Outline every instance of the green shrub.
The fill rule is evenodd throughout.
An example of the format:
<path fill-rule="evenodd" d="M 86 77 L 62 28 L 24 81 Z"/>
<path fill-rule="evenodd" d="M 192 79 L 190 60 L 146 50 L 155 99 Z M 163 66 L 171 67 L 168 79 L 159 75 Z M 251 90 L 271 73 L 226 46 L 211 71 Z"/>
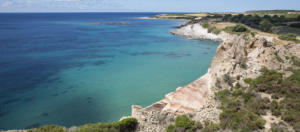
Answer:
<path fill-rule="evenodd" d="M 175 132 L 176 128 L 175 125 L 169 125 L 166 130 L 166 132 Z"/>
<path fill-rule="evenodd" d="M 208 33 L 218 34 L 222 31 L 220 30 L 219 30 L 215 27 L 213 26 L 208 28 Z"/>
<path fill-rule="evenodd" d="M 245 80 L 244 78 L 244 82 L 248 84 L 251 84 L 252 80 L 251 78 L 246 78 Z"/>
<path fill-rule="evenodd" d="M 196 122 L 195 124 L 194 122 L 193 129 L 202 129 L 203 127 L 202 123 L 200 122 Z"/>
<path fill-rule="evenodd" d="M 224 90 L 222 90 L 215 93 L 216 97 L 223 102 L 225 102 L 226 99 L 227 101 L 227 97 L 231 94 L 230 90 L 226 89 Z"/>
<path fill-rule="evenodd" d="M 256 130 L 264 128 L 265 120 L 258 115 L 252 112 L 245 110 L 237 110 L 237 109 L 233 111 L 231 110 L 226 110 L 221 113 L 220 116 L 221 123 L 220 124 L 222 128 L 223 129 L 240 130 L 240 131 L 249 130 Z M 239 107 L 236 108 L 240 109 Z"/>
<path fill-rule="evenodd" d="M 279 105 L 277 101 L 273 100 L 271 103 L 271 111 L 273 115 L 277 116 L 281 115 L 281 113 Z"/>
<path fill-rule="evenodd" d="M 283 34 L 279 36 L 279 39 L 291 41 L 298 42 L 300 41 L 297 39 L 297 35 L 293 33 L 286 33 L 288 34 Z"/>
<path fill-rule="evenodd" d="M 202 26 L 207 29 L 211 26 L 210 25 L 209 23 L 203 23 Z"/>
<path fill-rule="evenodd" d="M 203 127 L 201 123 L 202 122 L 196 122 L 191 120 L 185 115 L 180 115 L 182 116 L 178 116 L 175 121 L 175 125 L 172 124 L 170 125 L 166 128 L 166 132 L 175 132 L 179 131 L 190 132 L 194 132 L 198 130 L 201 130 Z"/>
<path fill-rule="evenodd" d="M 175 121 L 175 125 L 176 127 L 180 127 L 185 129 L 190 128 L 193 126 L 194 122 L 195 121 L 190 120 L 186 115 L 182 115 L 177 117 L 176 117 Z"/>
<path fill-rule="evenodd" d="M 285 56 L 285 57 L 287 60 L 291 58 L 289 56 Z"/>
<path fill-rule="evenodd" d="M 246 63 L 247 62 L 243 62 L 242 61 L 241 66 L 243 69 L 247 69 L 248 67 Z"/>
<path fill-rule="evenodd" d="M 200 131 L 203 132 L 215 132 L 219 130 L 220 130 L 219 124 L 216 124 L 209 121 L 206 121 L 205 123 L 205 127 Z"/>
<path fill-rule="evenodd" d="M 271 32 L 273 26 L 274 26 L 271 22 L 267 20 L 264 20 L 260 22 L 260 29 L 263 31 L 267 32 Z"/>
<path fill-rule="evenodd" d="M 125 129 L 132 131 L 136 129 L 137 125 L 138 124 L 137 119 L 133 118 L 128 118 L 124 119 L 118 123 L 120 127 L 121 131 L 122 129 L 127 130 Z"/>
<path fill-rule="evenodd" d="M 233 27 L 233 31 L 236 32 L 245 32 L 249 30 L 245 27 L 245 26 L 241 24 L 237 24 L 237 25 Z"/>
<path fill-rule="evenodd" d="M 58 126 L 51 125 L 47 126 L 42 126 L 42 127 L 29 130 L 27 131 L 30 132 L 66 132 L 66 129 L 64 127 Z"/>
<path fill-rule="evenodd" d="M 109 123 L 102 123 L 88 124 L 81 126 L 77 129 L 77 132 L 95 132 L 110 131 L 114 131 L 123 132 L 123 131 L 127 132 L 131 132 L 135 131 L 136 128 L 138 123 L 136 119 L 134 118 L 126 118 L 121 121 Z"/>
<path fill-rule="evenodd" d="M 258 95 L 251 94 L 247 96 L 249 97 L 248 102 L 245 98 L 243 102 L 247 104 L 244 106 L 247 110 L 252 112 L 258 115 L 264 115 L 266 114 L 266 110 L 270 107 L 269 106 L 270 101 L 268 99 L 264 99 L 262 98 Z"/>
<path fill-rule="evenodd" d="M 284 90 L 282 89 L 281 88 L 279 84 L 278 86 L 278 82 L 283 82 L 282 73 L 277 73 L 277 72 L 273 70 L 268 70 L 267 68 L 263 68 L 260 70 L 261 72 L 263 74 L 255 79 L 245 79 L 244 81 L 247 83 L 251 85 L 251 89 L 253 89 L 259 92 L 265 92 L 271 94 L 273 92 L 278 92 Z"/>
<path fill-rule="evenodd" d="M 203 27 L 207 29 L 208 29 L 208 33 L 218 34 L 222 31 L 220 30 L 219 30 L 214 26 L 213 26 L 208 23 L 203 23 L 202 26 Z"/>
<path fill-rule="evenodd" d="M 236 24 L 238 25 L 226 27 L 224 30 L 225 32 L 232 33 L 248 33 L 249 31 L 247 27 L 241 24 Z"/>
<path fill-rule="evenodd" d="M 281 116 L 283 120 L 287 122 L 292 125 L 296 130 L 300 121 L 300 100 L 299 96 L 300 90 L 300 71 L 299 69 L 297 70 L 289 68 L 288 70 L 293 72 L 293 74 L 287 78 L 283 78 L 282 74 L 277 72 L 273 70 L 270 70 L 266 68 L 262 68 L 263 69 L 261 71 L 262 75 L 250 81 L 250 87 L 248 88 L 261 92 L 265 92 L 269 94 L 271 94 L 273 99 L 283 98 L 283 99 L 278 105 L 277 101 L 272 101 L 271 105 L 270 103 L 270 108 L 273 115 L 277 116 Z M 255 101 L 258 102 L 262 102 L 260 101 Z"/>
<path fill-rule="evenodd" d="M 300 59 L 295 56 L 292 56 L 291 59 L 292 63 L 295 65 L 300 67 Z"/>
<path fill-rule="evenodd" d="M 224 74 L 223 78 L 224 82 L 226 82 L 229 86 L 233 86 L 234 81 L 232 77 L 227 73 L 228 74 Z"/>
<path fill-rule="evenodd" d="M 276 60 L 280 62 L 284 62 L 282 58 L 278 55 L 278 52 L 273 53 L 275 54 L 275 56 Z"/>
<path fill-rule="evenodd" d="M 250 92 L 246 92 L 248 93 L 242 94 L 242 96 L 244 100 L 245 103 L 246 101 L 246 103 L 250 100 L 256 96 L 252 93 Z"/>

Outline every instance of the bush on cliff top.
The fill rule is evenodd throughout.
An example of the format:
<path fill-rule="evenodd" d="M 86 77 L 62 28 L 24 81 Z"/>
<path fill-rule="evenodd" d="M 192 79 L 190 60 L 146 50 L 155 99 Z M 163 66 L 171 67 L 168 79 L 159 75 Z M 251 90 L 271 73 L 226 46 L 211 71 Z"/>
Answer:
<path fill-rule="evenodd" d="M 102 123 L 88 124 L 81 126 L 80 126 L 74 131 L 77 132 L 133 132 L 136 130 L 138 123 L 136 119 L 134 118 L 127 118 L 121 121 L 109 123 Z M 51 125 L 47 126 L 44 126 L 40 128 L 37 128 L 28 130 L 28 132 L 67 132 L 67 130 L 63 127 Z"/>
<path fill-rule="evenodd" d="M 127 118 L 121 121 L 109 123 L 104 123 L 88 124 L 81 126 L 77 129 L 77 132 L 106 132 L 104 131 L 111 132 L 134 132 L 137 127 L 138 123 L 136 119 L 134 118 Z"/>
<path fill-rule="evenodd" d="M 38 128 L 29 130 L 26 132 L 66 132 L 66 129 L 64 127 L 58 126 L 50 125 L 49 126 L 45 126 Z"/>
<path fill-rule="evenodd" d="M 173 124 L 169 125 L 166 129 L 166 132 L 179 132 L 177 131 L 184 132 L 195 132 L 202 129 L 203 127 L 201 123 L 200 122 L 196 122 L 190 119 L 189 118 L 189 117 L 185 115 L 181 115 L 181 116 L 176 117 L 175 121 L 175 125 Z"/>
<path fill-rule="evenodd" d="M 238 24 L 234 26 L 229 26 L 224 29 L 225 32 L 232 33 L 248 33 L 249 31 L 249 29 L 245 26 L 241 24 Z"/>
<path fill-rule="evenodd" d="M 191 128 L 193 126 L 194 122 L 195 121 L 190 120 L 186 115 L 180 115 L 182 116 L 178 116 L 175 121 L 175 126 L 177 127 L 186 128 L 184 129 Z"/>

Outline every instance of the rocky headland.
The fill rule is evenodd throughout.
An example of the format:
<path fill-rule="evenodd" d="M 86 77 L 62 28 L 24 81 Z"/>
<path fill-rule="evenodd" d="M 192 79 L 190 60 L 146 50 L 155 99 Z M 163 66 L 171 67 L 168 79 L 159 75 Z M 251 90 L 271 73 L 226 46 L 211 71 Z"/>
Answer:
<path fill-rule="evenodd" d="M 179 87 L 173 92 L 166 95 L 165 98 L 145 108 L 134 105 L 132 107 L 132 117 L 138 119 L 139 123 L 138 131 L 145 132 L 159 132 L 163 131 L 174 121 L 176 116 L 184 114 L 188 115 L 192 119 L 203 123 L 208 120 L 217 123 L 219 122 L 219 116 L 221 112 L 220 106 L 220 102 L 216 100 L 215 93 L 218 91 L 226 89 L 231 89 L 238 84 L 244 86 L 246 86 L 244 79 L 249 78 L 254 78 L 260 76 L 260 70 L 263 66 L 284 73 L 285 77 L 293 74 L 286 70 L 288 67 L 299 68 L 292 64 L 286 56 L 293 56 L 300 57 L 300 44 L 298 44 L 291 42 L 284 44 L 278 44 L 277 37 L 262 33 L 258 33 L 254 35 L 246 34 L 235 34 L 222 31 L 218 34 L 210 33 L 207 28 L 204 28 L 201 23 L 196 23 L 186 24 L 170 32 L 173 34 L 183 36 L 190 39 L 204 39 L 222 42 L 217 49 L 216 55 L 213 59 L 211 65 L 206 74 L 193 82 L 183 87 Z M 263 117 L 266 121 L 264 129 L 261 131 L 271 131 L 271 124 L 275 122 L 284 122 L 286 131 L 294 131 L 288 124 L 281 119 L 268 113 L 267 115 Z M 271 101 L 271 95 L 263 94 L 260 96 L 269 98 Z M 278 61 L 278 57 L 283 58 L 282 61 Z"/>

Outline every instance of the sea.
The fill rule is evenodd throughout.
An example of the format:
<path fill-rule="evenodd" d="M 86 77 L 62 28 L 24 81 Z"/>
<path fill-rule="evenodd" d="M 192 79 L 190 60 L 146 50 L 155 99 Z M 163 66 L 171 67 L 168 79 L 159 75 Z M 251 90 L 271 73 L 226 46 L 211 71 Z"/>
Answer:
<path fill-rule="evenodd" d="M 68 127 L 82 125 L 87 123 L 106 122 L 118 121 L 122 116 L 131 116 L 131 105 L 140 105 L 144 107 L 163 99 L 166 94 L 173 91 L 178 87 L 186 85 L 200 77 L 206 73 L 220 43 L 206 40 L 193 40 L 173 35 L 169 33 L 185 21 L 181 20 L 140 19 L 140 17 L 154 16 L 161 13 L 0 13 L 0 130 L 31 128 L 54 124 Z M 97 22 L 101 23 L 114 22 L 123 22 L 129 24 L 92 24 Z"/>

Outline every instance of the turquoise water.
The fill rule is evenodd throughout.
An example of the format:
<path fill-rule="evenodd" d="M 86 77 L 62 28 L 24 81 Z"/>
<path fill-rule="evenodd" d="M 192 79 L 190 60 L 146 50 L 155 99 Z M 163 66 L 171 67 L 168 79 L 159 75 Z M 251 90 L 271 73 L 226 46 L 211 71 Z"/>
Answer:
<path fill-rule="evenodd" d="M 157 15 L 154 13 L 51 13 L 28 13 L 26 14 L 0 14 L 0 54 L 0 129 L 15 129 L 35 127 L 50 124 L 54 124 L 66 126 L 81 125 L 87 123 L 114 121 L 118 120 L 123 116 L 128 116 L 131 112 L 131 105 L 136 104 L 145 107 L 163 98 L 167 93 L 174 91 L 177 87 L 186 85 L 206 73 L 219 42 L 191 40 L 172 35 L 168 32 L 184 21 L 177 20 L 147 20 L 137 19 L 137 17 Z M 131 25 L 90 25 L 89 22 L 120 22 L 127 22 Z"/>

